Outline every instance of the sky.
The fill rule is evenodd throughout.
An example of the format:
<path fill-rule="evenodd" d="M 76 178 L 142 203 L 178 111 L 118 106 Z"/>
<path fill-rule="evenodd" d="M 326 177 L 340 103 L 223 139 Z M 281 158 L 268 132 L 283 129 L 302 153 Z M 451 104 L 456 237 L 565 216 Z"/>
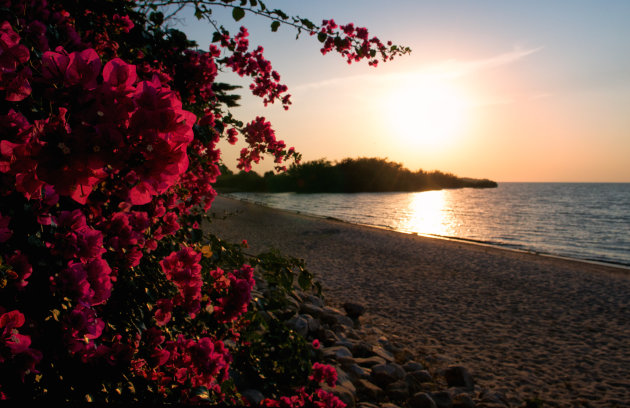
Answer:
<path fill-rule="evenodd" d="M 630 1 L 584 1 L 580 0 L 511 2 L 498 1 L 338 0 L 266 0 L 266 5 L 316 22 L 333 17 L 338 24 L 350 23 L 368 28 L 371 36 L 411 47 L 412 53 L 371 68 L 364 62 L 349 65 L 335 52 L 322 56 L 317 38 L 303 34 L 297 41 L 294 29 L 284 26 L 272 34 L 269 20 L 248 14 L 236 24 L 222 8 L 212 12 L 217 21 L 235 34 L 241 24 L 250 30 L 250 47 L 261 46 L 292 95 L 293 106 L 286 112 L 278 105 L 263 106 L 261 99 L 250 95 L 246 82 L 232 74 L 222 73 L 218 80 L 244 85 L 242 106 L 234 110 L 235 116 L 246 122 L 263 115 L 272 123 L 278 137 L 303 154 L 303 161 L 325 158 L 333 162 L 348 157 L 379 157 L 400 163 L 412 170 L 440 170 L 464 177 L 487 178 L 501 182 L 630 182 L 630 10 Z M 213 28 L 184 12 L 174 24 L 199 44 L 200 49 L 208 50 Z M 226 165 L 235 170 L 237 153 L 243 145 L 231 146 L 226 143 L 221 147 Z M 262 174 L 274 167 L 269 156 L 253 169 Z"/>

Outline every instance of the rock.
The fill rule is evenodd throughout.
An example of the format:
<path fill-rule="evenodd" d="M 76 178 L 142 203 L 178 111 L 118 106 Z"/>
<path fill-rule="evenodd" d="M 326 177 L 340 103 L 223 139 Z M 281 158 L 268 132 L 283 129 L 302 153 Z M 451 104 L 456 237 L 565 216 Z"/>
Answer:
<path fill-rule="evenodd" d="M 355 384 L 357 391 L 357 395 L 361 396 L 369 401 L 380 401 L 384 396 L 384 392 L 381 388 L 367 380 L 363 379 L 359 379 Z"/>
<path fill-rule="evenodd" d="M 293 297 L 287 297 L 287 301 L 288 303 L 285 308 L 286 312 L 292 315 L 298 313 L 299 309 L 300 311 L 300 306 L 301 306 L 299 301 Z"/>
<path fill-rule="evenodd" d="M 385 389 L 386 394 L 391 400 L 398 401 L 402 401 L 406 400 L 409 396 L 409 388 L 405 380 L 398 380 L 388 385 Z"/>
<path fill-rule="evenodd" d="M 340 340 L 336 333 L 331 330 L 324 330 L 320 339 L 326 346 L 331 346 Z"/>
<path fill-rule="evenodd" d="M 406 378 L 410 378 L 420 383 L 431 382 L 433 381 L 433 378 L 431 374 L 426 370 L 417 370 L 419 371 L 409 372 L 406 374 Z"/>
<path fill-rule="evenodd" d="M 341 326 L 343 330 L 350 329 L 354 328 L 354 322 L 347 316 L 337 309 L 330 307 L 324 307 L 318 317 L 324 325 L 325 324 L 331 326 Z M 335 330 L 339 331 L 340 329 Z"/>
<path fill-rule="evenodd" d="M 379 405 L 367 402 L 359 402 L 357 408 L 380 408 L 380 406 Z"/>
<path fill-rule="evenodd" d="M 310 315 L 316 318 L 318 318 L 322 315 L 323 311 L 324 310 L 320 307 L 316 305 L 308 303 L 303 303 L 300 307 L 300 313 Z"/>
<path fill-rule="evenodd" d="M 425 393 L 416 393 L 409 399 L 407 404 L 409 408 L 437 408 L 435 401 L 431 398 L 429 394 Z"/>
<path fill-rule="evenodd" d="M 506 397 L 502 393 L 485 390 L 479 395 L 479 399 L 481 403 L 489 406 L 491 405 L 505 407 L 509 407 L 510 405 Z"/>
<path fill-rule="evenodd" d="M 308 295 L 303 299 L 304 303 L 304 304 L 308 304 L 316 306 L 320 308 L 324 308 L 324 300 L 319 297 L 312 295 Z"/>
<path fill-rule="evenodd" d="M 342 357 L 337 357 L 337 362 L 343 366 L 344 368 L 349 366 L 356 365 L 356 362 L 354 358 L 352 357 L 344 356 L 340 356 Z"/>
<path fill-rule="evenodd" d="M 372 350 L 372 345 L 364 341 L 360 341 L 360 342 L 355 343 L 352 348 L 353 355 L 357 357 L 363 357 L 361 358 L 369 357 L 375 355 L 373 351 Z"/>
<path fill-rule="evenodd" d="M 347 302 L 343 304 L 343 307 L 348 317 L 349 317 L 354 320 L 356 320 L 365 313 L 366 309 L 363 305 L 356 303 L 351 302 Z"/>
<path fill-rule="evenodd" d="M 459 366 L 451 366 L 445 370 L 444 374 L 447 384 L 451 387 L 461 387 L 469 389 L 474 389 L 474 382 L 472 377 L 466 368 Z"/>
<path fill-rule="evenodd" d="M 265 398 L 263 394 L 259 391 L 254 389 L 247 389 L 241 393 L 244 398 L 252 404 L 252 406 L 258 406 Z"/>
<path fill-rule="evenodd" d="M 326 385 L 323 385 L 322 388 L 324 390 L 331 393 L 336 396 L 344 403 L 345 403 L 347 408 L 354 408 L 356 401 L 356 394 L 352 391 L 341 385 L 338 385 L 334 387 L 330 387 Z"/>
<path fill-rule="evenodd" d="M 404 379 L 406 373 L 400 365 L 393 363 L 388 364 L 379 364 L 372 367 L 372 372 L 371 376 L 376 384 L 382 387 L 387 386 L 387 385 L 396 381 Z"/>
<path fill-rule="evenodd" d="M 363 358 L 355 358 L 355 362 L 359 365 L 363 367 L 367 367 L 370 368 L 376 365 L 381 364 L 386 364 L 387 361 L 381 357 L 377 356 L 371 356 L 373 357 Z"/>
<path fill-rule="evenodd" d="M 402 364 L 404 364 L 413 359 L 414 355 L 410 349 L 406 348 L 399 348 L 394 354 L 395 359 L 397 363 Z"/>
<path fill-rule="evenodd" d="M 403 367 L 407 372 L 411 372 L 424 370 L 424 366 L 421 364 L 417 362 L 413 361 L 409 361 L 403 365 Z"/>
<path fill-rule="evenodd" d="M 349 338 L 355 340 L 361 340 L 362 337 L 360 335 L 356 330 L 350 330 L 347 335 L 348 337 Z"/>
<path fill-rule="evenodd" d="M 337 323 L 337 320 L 338 316 L 344 316 L 340 310 L 327 306 L 325 306 L 322 310 L 321 314 L 319 317 L 324 324 L 333 325 Z"/>
<path fill-rule="evenodd" d="M 347 316 L 342 315 L 338 315 L 337 318 L 337 324 L 350 329 L 354 328 L 354 322 L 352 319 Z"/>
<path fill-rule="evenodd" d="M 304 315 L 300 315 L 305 319 L 306 319 L 308 326 L 308 332 L 310 333 L 314 333 L 320 330 L 321 326 L 320 322 L 311 315 L 307 314 L 302 314 Z"/>
<path fill-rule="evenodd" d="M 338 366 L 335 367 L 337 374 L 337 380 L 336 384 L 339 385 L 343 386 L 349 390 L 353 392 L 352 393 L 356 394 L 356 390 L 351 380 L 351 377 L 342 369 Z"/>
<path fill-rule="evenodd" d="M 467 395 L 463 394 L 461 394 L 453 398 L 453 408 L 475 408 L 475 404 L 471 397 Z"/>
<path fill-rule="evenodd" d="M 430 373 L 426 370 L 417 370 L 419 371 L 409 372 L 405 375 L 405 379 L 412 393 L 415 393 L 426 390 L 425 384 L 433 382 L 433 378 Z"/>
<path fill-rule="evenodd" d="M 355 378 L 360 379 L 367 379 L 369 378 L 371 374 L 371 370 L 369 369 L 364 368 L 355 363 L 345 366 L 345 368 L 348 373 L 349 374 Z"/>
<path fill-rule="evenodd" d="M 437 392 L 431 393 L 429 394 L 433 400 L 436 404 L 438 408 L 453 408 L 453 403 L 451 395 L 448 392 L 444 391 L 439 391 L 441 392 Z"/>
<path fill-rule="evenodd" d="M 323 352 L 324 357 L 335 359 L 335 360 L 340 358 L 347 357 L 352 357 L 352 354 L 349 349 L 343 346 L 334 346 L 330 347 L 327 347 L 322 349 L 322 354 Z"/>
<path fill-rule="evenodd" d="M 306 337 L 308 333 L 308 320 L 300 315 L 293 317 L 286 322 L 287 325 L 298 333 L 301 337 Z"/>
<path fill-rule="evenodd" d="M 374 354 L 384 359 L 389 362 L 393 363 L 395 360 L 393 354 L 381 347 L 376 346 L 372 348 L 373 354 Z"/>
<path fill-rule="evenodd" d="M 338 346 L 343 346 L 349 349 L 351 351 L 354 345 L 351 341 L 346 338 L 342 337 L 333 345 Z"/>

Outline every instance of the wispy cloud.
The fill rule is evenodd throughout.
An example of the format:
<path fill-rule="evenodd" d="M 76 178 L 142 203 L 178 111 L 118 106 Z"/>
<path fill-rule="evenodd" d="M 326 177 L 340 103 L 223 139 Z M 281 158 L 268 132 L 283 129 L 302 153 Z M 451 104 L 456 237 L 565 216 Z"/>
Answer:
<path fill-rule="evenodd" d="M 410 78 L 430 78 L 453 79 L 479 72 L 515 63 L 543 49 L 542 47 L 524 49 L 515 48 L 511 51 L 482 59 L 466 61 L 462 61 L 454 59 L 440 62 L 435 64 L 429 65 L 415 71 L 374 75 L 367 74 L 343 77 L 332 78 L 320 81 L 295 86 L 291 88 L 292 92 L 309 91 L 327 87 L 344 85 L 353 82 L 377 81 L 380 83 L 391 81 L 408 80 Z"/>
<path fill-rule="evenodd" d="M 544 47 L 538 47 L 536 48 L 525 49 L 515 48 L 514 50 L 491 57 L 483 59 L 470 61 L 466 61 L 450 60 L 439 64 L 431 69 L 444 72 L 446 77 L 458 77 L 468 75 L 475 72 L 482 71 L 502 66 L 511 64 L 523 59 L 528 56 L 538 52 Z"/>

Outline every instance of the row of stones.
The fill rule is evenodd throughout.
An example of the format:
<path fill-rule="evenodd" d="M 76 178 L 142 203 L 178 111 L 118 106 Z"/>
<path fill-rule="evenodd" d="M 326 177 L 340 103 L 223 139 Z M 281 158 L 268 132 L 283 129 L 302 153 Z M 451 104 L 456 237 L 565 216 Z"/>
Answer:
<path fill-rule="evenodd" d="M 375 327 L 361 324 L 360 318 L 365 312 L 365 307 L 355 303 L 344 303 L 345 314 L 336 308 L 325 305 L 321 298 L 296 292 L 296 313 L 286 322 L 292 329 L 309 340 L 317 339 L 324 345 L 319 351 L 321 360 L 335 366 L 338 376 L 336 387 L 327 388 L 345 402 L 349 408 L 357 407 L 366 408 L 377 406 L 392 408 L 398 407 L 413 408 L 502 408 L 511 406 L 503 394 L 491 392 L 475 385 L 472 377 L 466 368 L 459 366 L 450 366 L 434 375 L 421 363 L 414 359 L 414 354 L 407 348 L 389 341 L 382 331 Z"/>

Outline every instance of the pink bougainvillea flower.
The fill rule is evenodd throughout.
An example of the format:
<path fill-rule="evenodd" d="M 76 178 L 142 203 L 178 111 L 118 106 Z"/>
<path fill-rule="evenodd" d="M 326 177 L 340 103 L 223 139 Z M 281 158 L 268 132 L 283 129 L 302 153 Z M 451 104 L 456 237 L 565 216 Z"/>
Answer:
<path fill-rule="evenodd" d="M 20 40 L 20 36 L 14 31 L 11 25 L 8 21 L 4 21 L 0 26 L 0 43 L 3 47 L 9 48 L 19 44 Z"/>
<path fill-rule="evenodd" d="M 179 251 L 172 253 L 161 261 L 160 264 L 167 278 L 173 282 L 179 290 L 179 294 L 174 298 L 174 305 L 183 305 L 189 313 L 194 315 L 200 308 L 202 280 L 201 275 L 201 266 L 199 263 L 202 255 L 189 247 L 185 247 Z"/>
<path fill-rule="evenodd" d="M 117 14 L 114 14 L 113 19 L 114 24 L 118 27 L 118 29 L 125 33 L 129 33 L 130 30 L 135 26 L 133 22 L 129 17 L 130 16 L 126 15 L 121 16 Z"/>
<path fill-rule="evenodd" d="M 0 72 L 4 73 L 11 72 L 15 72 L 20 64 L 26 63 L 30 58 L 30 54 L 27 47 L 19 43 L 21 39 L 19 35 L 15 32 L 8 21 L 4 21 L 0 26 Z"/>
<path fill-rule="evenodd" d="M 0 243 L 4 243 L 10 239 L 13 233 L 13 232 L 9 227 L 10 222 L 11 218 L 10 216 L 5 216 L 0 213 Z"/>
<path fill-rule="evenodd" d="M 3 75 L 4 88 L 6 93 L 5 100 L 12 102 L 18 102 L 23 100 L 31 94 L 32 90 L 29 80 L 31 76 L 31 72 L 29 68 L 24 68 L 17 72 Z"/>
<path fill-rule="evenodd" d="M 328 386 L 334 387 L 337 380 L 337 373 L 334 367 L 330 365 L 315 362 L 312 367 L 312 373 L 309 379 L 317 383 L 324 382 L 324 380 Z"/>
<path fill-rule="evenodd" d="M 95 311 L 91 308 L 78 304 L 70 313 L 68 317 L 64 322 L 65 329 L 71 343 L 83 350 L 85 343 L 85 339 L 92 340 L 100 337 L 105 326 L 105 324 L 102 319 L 98 318 Z"/>
<path fill-rule="evenodd" d="M 42 352 L 30 348 L 31 342 L 30 336 L 21 334 L 17 329 L 23 326 L 25 322 L 25 318 L 23 314 L 17 310 L 4 313 L 0 317 L 0 349 L 4 348 L 8 349 L 11 354 L 16 357 L 15 359 L 21 366 L 18 373 L 23 381 L 25 375 L 34 370 L 35 366 L 42 358 Z M 0 364 L 3 360 L 3 356 L 0 354 Z"/>
<path fill-rule="evenodd" d="M 93 291 L 93 295 L 89 302 L 93 306 L 105 303 L 109 299 L 113 287 L 111 279 L 111 269 L 106 261 L 99 258 L 89 261 L 86 266 L 87 274 L 87 279 Z"/>
<path fill-rule="evenodd" d="M 17 249 L 14 254 L 10 256 L 7 260 L 7 264 L 11 266 L 13 271 L 16 275 L 16 279 L 15 286 L 19 288 L 23 288 L 28 285 L 27 279 L 31 276 L 32 272 L 32 267 L 28 260 L 28 258 Z"/>
<path fill-rule="evenodd" d="M 255 283 L 253 276 L 253 268 L 248 265 L 243 265 L 242 269 L 233 271 L 227 278 L 229 281 L 228 291 L 227 295 L 220 297 L 214 307 L 214 311 L 217 321 L 224 323 L 229 322 L 234 320 L 247 311 L 247 307 L 251 298 L 251 291 Z M 221 278 L 217 279 L 216 275 L 211 272 L 217 284 L 221 284 Z M 221 270 L 218 268 L 217 273 Z"/>
<path fill-rule="evenodd" d="M 137 79 L 136 69 L 135 65 L 128 64 L 119 58 L 114 58 L 105 64 L 103 71 L 103 81 L 104 85 L 119 93 L 125 94 L 133 92 L 134 90 L 133 86 Z"/>
<path fill-rule="evenodd" d="M 62 48 L 57 50 L 63 52 L 58 52 L 46 51 L 42 56 L 42 75 L 45 79 L 52 80 L 60 80 L 65 78 L 66 70 L 67 70 L 70 59 L 66 52 Z"/>
<path fill-rule="evenodd" d="M 69 56 L 69 60 L 65 75 L 65 80 L 68 85 L 80 85 L 85 89 L 92 89 L 96 88 L 97 84 L 96 80 L 101 70 L 101 62 L 98 55 L 94 49 L 89 48 L 79 52 L 72 52 Z"/>
<path fill-rule="evenodd" d="M 173 303 L 171 299 L 159 299 L 156 304 L 157 307 L 154 313 L 154 317 L 158 326 L 163 326 L 167 324 L 171 319 L 173 307 Z"/>

